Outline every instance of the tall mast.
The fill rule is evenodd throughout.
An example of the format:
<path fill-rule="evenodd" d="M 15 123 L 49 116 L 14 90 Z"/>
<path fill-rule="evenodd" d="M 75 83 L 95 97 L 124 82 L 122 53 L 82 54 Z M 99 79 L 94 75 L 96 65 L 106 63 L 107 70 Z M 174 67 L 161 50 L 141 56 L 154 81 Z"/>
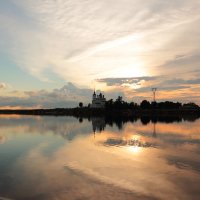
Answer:
<path fill-rule="evenodd" d="M 152 88 L 153 96 L 153 101 L 156 102 L 156 94 L 157 88 Z"/>

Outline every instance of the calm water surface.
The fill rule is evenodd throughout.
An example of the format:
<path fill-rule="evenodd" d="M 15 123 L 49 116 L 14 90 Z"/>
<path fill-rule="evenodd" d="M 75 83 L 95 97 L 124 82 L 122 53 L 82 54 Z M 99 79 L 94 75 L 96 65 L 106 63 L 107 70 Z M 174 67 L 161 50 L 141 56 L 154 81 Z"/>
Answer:
<path fill-rule="evenodd" d="M 192 122 L 187 121 L 168 123 L 150 123 L 143 125 L 140 120 L 133 123 L 127 123 L 122 126 L 106 125 L 104 119 L 98 118 L 80 120 L 70 117 L 6 116 L 0 116 L 0 199 L 37 199 L 52 200 L 64 199 L 71 200 L 91 200 L 95 199 L 102 200 L 123 200 L 127 199 L 134 200 L 140 199 L 157 200 L 200 200 L 200 120 L 196 120 Z"/>

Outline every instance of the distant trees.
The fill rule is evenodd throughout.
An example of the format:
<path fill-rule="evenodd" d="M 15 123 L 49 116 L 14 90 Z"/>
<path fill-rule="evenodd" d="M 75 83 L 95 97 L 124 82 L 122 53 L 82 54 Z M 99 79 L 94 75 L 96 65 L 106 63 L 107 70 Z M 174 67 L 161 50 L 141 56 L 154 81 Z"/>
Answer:
<path fill-rule="evenodd" d="M 179 109 L 191 109 L 196 110 L 200 109 L 200 108 L 197 104 L 193 103 L 189 103 L 183 104 L 179 102 L 173 102 L 169 101 L 161 102 L 151 102 L 151 103 L 146 100 L 143 100 L 140 105 L 140 108 L 143 109 L 154 109 L 167 110 L 167 109 L 169 110 L 174 109 L 178 110 Z"/>
<path fill-rule="evenodd" d="M 148 100 L 144 100 L 138 105 L 137 103 L 133 102 L 128 103 L 128 102 L 123 101 L 122 97 L 120 95 L 115 101 L 112 99 L 106 101 L 105 108 L 107 110 L 117 110 L 128 109 L 135 110 L 139 109 L 146 110 L 150 109 L 169 110 L 174 109 L 172 110 L 181 109 L 192 109 L 199 110 L 200 108 L 199 106 L 194 103 L 191 103 L 183 104 L 179 102 L 173 102 L 169 101 L 161 102 L 149 102 Z"/>
<path fill-rule="evenodd" d="M 132 102 L 129 103 L 124 101 L 123 100 L 122 96 L 118 96 L 116 100 L 114 102 L 113 99 L 111 99 L 107 101 L 106 102 L 105 106 L 106 110 L 114 110 L 129 109 L 134 109 L 138 107 L 138 105 L 136 103 Z"/>
<path fill-rule="evenodd" d="M 199 106 L 192 102 L 184 104 L 183 103 L 183 108 L 188 109 L 199 109 Z"/>
<path fill-rule="evenodd" d="M 79 107 L 82 108 L 83 107 L 83 103 L 81 102 L 79 102 Z"/>
<path fill-rule="evenodd" d="M 144 109 L 149 109 L 151 106 L 150 102 L 146 100 L 143 100 L 140 105 L 141 108 Z"/>
<path fill-rule="evenodd" d="M 180 109 L 182 106 L 182 104 L 178 102 L 174 103 L 174 102 L 167 101 L 163 102 L 152 102 L 150 103 L 149 101 L 145 100 L 143 100 L 140 105 L 140 108 L 143 109 Z"/>
<path fill-rule="evenodd" d="M 134 109 L 138 107 L 137 103 L 131 102 L 129 104 L 129 108 L 132 109 Z"/>
<path fill-rule="evenodd" d="M 113 99 L 111 99 L 107 101 L 106 100 L 105 107 L 108 111 L 109 110 L 113 109 L 114 105 L 113 107 Z"/>
<path fill-rule="evenodd" d="M 178 102 L 174 103 L 176 102 L 164 101 L 166 102 L 162 102 L 156 103 L 158 108 L 161 109 L 180 109 L 182 106 L 182 104 Z"/>

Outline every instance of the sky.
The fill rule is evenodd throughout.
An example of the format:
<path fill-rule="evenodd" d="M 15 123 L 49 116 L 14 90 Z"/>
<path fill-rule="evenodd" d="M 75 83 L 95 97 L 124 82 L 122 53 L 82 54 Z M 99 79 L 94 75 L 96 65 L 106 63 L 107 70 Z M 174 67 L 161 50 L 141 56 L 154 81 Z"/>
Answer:
<path fill-rule="evenodd" d="M 160 0 L 80 0 L 0 0 L 0 108 L 15 108 L 66 107 L 77 106 L 81 100 L 85 105 L 91 102 L 91 96 L 94 89 L 104 92 L 107 99 L 111 98 L 115 99 L 119 94 L 127 101 L 141 102 L 144 98 L 152 102 L 153 95 L 150 88 L 158 87 L 156 97 L 159 102 L 164 100 L 187 102 L 194 102 L 200 105 L 200 0 L 170 0 L 166 1 Z"/>

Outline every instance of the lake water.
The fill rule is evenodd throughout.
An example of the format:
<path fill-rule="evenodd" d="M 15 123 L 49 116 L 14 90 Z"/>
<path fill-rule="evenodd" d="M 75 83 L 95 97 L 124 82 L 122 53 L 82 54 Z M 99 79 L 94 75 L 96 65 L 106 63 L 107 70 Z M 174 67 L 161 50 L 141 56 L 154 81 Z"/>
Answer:
<path fill-rule="evenodd" d="M 172 123 L 159 122 L 155 123 L 143 123 L 139 120 L 125 123 L 107 123 L 103 118 L 79 119 L 68 117 L 53 117 L 5 115 L 0 115 L 0 199 L 53 200 L 63 199 L 68 200 L 135 200 L 139 199 L 142 200 L 200 200 L 200 120 L 172 122 Z"/>

